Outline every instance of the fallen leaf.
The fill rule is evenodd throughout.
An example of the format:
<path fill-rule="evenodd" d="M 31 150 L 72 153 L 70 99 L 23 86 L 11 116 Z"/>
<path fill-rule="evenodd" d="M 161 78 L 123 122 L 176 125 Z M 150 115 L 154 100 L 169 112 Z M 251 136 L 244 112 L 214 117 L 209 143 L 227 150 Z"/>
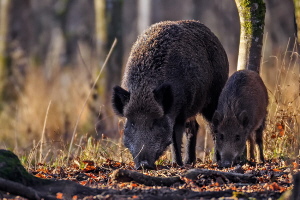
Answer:
<path fill-rule="evenodd" d="M 276 137 L 275 133 L 274 135 L 273 133 L 271 136 L 271 139 L 275 139 Z"/>
<path fill-rule="evenodd" d="M 234 186 L 229 189 L 233 190 L 237 190 L 236 186 Z"/>
<path fill-rule="evenodd" d="M 138 184 L 134 183 L 131 183 L 131 187 L 138 187 Z"/>
<path fill-rule="evenodd" d="M 125 183 L 121 183 L 120 185 L 119 183 L 119 187 L 125 187 L 127 185 Z"/>
<path fill-rule="evenodd" d="M 85 185 L 89 182 L 85 180 L 83 181 L 78 182 L 80 183 L 80 184 L 85 186 Z"/>
<path fill-rule="evenodd" d="M 59 193 L 61 192 L 57 193 L 56 194 L 56 198 L 59 199 L 63 199 L 63 193 Z"/>
<path fill-rule="evenodd" d="M 291 163 L 293 164 L 293 168 L 296 169 L 299 167 L 299 164 L 296 162 Z"/>
<path fill-rule="evenodd" d="M 284 124 L 282 123 L 277 123 L 276 126 L 278 130 L 284 130 Z"/>
<path fill-rule="evenodd" d="M 94 166 L 94 161 L 89 160 L 85 160 L 83 161 L 82 161 L 85 165 L 90 166 Z"/>
<path fill-rule="evenodd" d="M 88 165 L 82 170 L 87 171 L 92 171 L 96 169 L 96 167 L 91 165 Z"/>
<path fill-rule="evenodd" d="M 39 173 L 35 175 L 36 177 L 46 179 L 47 177 L 45 174 Z"/>
<path fill-rule="evenodd" d="M 281 137 L 285 135 L 285 131 L 284 130 L 280 130 L 279 135 L 280 137 L 281 135 Z"/>

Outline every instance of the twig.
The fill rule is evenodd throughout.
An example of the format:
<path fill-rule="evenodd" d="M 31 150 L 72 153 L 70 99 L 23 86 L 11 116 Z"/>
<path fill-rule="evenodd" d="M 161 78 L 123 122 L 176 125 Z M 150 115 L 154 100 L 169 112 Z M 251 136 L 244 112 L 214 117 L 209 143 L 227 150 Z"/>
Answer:
<path fill-rule="evenodd" d="M 98 75 L 95 80 L 94 83 L 91 88 L 81 109 L 80 113 L 75 124 L 71 140 L 67 157 L 67 164 L 69 161 L 70 154 L 72 147 L 76 131 L 78 125 L 85 107 L 86 107 L 87 102 L 90 97 L 90 96 L 98 81 L 101 75 L 103 70 L 106 65 L 115 46 L 117 42 L 117 39 L 115 39 L 105 60 Z"/>
<path fill-rule="evenodd" d="M 44 121 L 42 133 L 40 145 L 40 152 L 39 161 L 41 164 L 42 160 L 43 144 L 44 140 L 45 131 L 48 115 L 48 113 L 52 102 L 50 99 L 50 101 L 47 108 Z"/>
<path fill-rule="evenodd" d="M 178 182 L 182 182 L 179 176 L 169 177 L 168 178 L 156 177 L 145 175 L 141 173 L 134 171 L 127 170 L 123 169 L 117 169 L 111 175 L 113 180 L 120 182 L 126 182 L 135 181 L 135 182 L 149 186 L 170 186 Z"/>
<path fill-rule="evenodd" d="M 121 169 L 118 169 L 113 172 L 111 176 L 113 181 L 114 180 L 120 182 L 126 182 L 135 181 L 135 182 L 149 186 L 170 186 L 176 183 L 183 183 L 184 178 L 183 180 L 181 177 L 184 177 L 190 180 L 197 180 L 199 175 L 203 175 L 218 176 L 224 177 L 230 181 L 233 182 L 244 182 L 253 183 L 257 182 L 257 179 L 250 174 L 244 174 L 229 172 L 225 172 L 212 170 L 202 169 L 193 169 L 189 170 L 184 174 L 180 177 L 180 176 L 168 177 L 169 178 L 156 177 L 145 175 L 139 172 Z"/>
<path fill-rule="evenodd" d="M 203 169 L 190 169 L 192 170 L 188 170 L 183 176 L 189 179 L 196 180 L 197 178 L 200 174 L 205 175 L 222 176 L 226 177 L 229 181 L 234 182 L 241 182 L 256 183 L 257 181 L 257 179 L 251 174 L 244 174 L 232 172 L 226 172 L 213 170 Z"/>

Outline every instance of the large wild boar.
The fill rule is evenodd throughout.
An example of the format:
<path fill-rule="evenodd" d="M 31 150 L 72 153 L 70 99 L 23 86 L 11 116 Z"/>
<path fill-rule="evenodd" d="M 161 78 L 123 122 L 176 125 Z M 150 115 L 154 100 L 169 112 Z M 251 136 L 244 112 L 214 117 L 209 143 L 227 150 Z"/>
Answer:
<path fill-rule="evenodd" d="M 247 159 L 252 161 L 256 158 L 254 156 L 255 144 L 257 144 L 259 148 L 259 157 L 262 162 L 264 162 L 263 148 L 263 131 L 267 114 L 268 98 L 267 90 L 263 82 L 258 73 L 250 70 L 241 70 L 236 72 L 229 78 L 224 87 L 219 98 L 218 106 L 212 120 L 215 144 L 215 158 L 220 167 L 229 167 L 239 162 L 240 158 L 245 151 L 246 143 L 247 140 Z"/>
<path fill-rule="evenodd" d="M 179 165 L 183 165 L 181 153 L 182 137 L 187 125 L 187 148 L 186 152 L 185 163 L 193 163 L 196 158 L 195 148 L 198 125 L 194 117 L 201 112 L 205 118 L 210 121 L 217 106 L 218 98 L 225 83 L 228 77 L 228 63 L 227 56 L 221 44 L 215 35 L 204 25 L 197 21 L 166 21 L 153 25 L 139 36 L 132 48 L 126 67 L 121 87 L 115 85 L 112 97 L 113 108 L 118 115 L 126 118 L 123 140 L 125 145 L 130 151 L 133 157 L 136 168 L 155 168 L 154 163 L 163 153 L 170 144 L 172 144 L 172 153 L 173 161 Z M 190 123 L 186 123 L 188 118 Z"/>

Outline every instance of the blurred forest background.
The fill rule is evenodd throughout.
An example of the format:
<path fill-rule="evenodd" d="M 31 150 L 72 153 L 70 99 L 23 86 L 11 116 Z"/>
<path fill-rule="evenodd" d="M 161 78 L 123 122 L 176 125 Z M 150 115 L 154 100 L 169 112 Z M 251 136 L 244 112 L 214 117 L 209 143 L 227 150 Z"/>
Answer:
<path fill-rule="evenodd" d="M 115 139 L 120 136 L 117 118 L 112 111 L 110 100 L 111 88 L 115 85 L 120 83 L 123 69 L 125 65 L 132 45 L 138 35 L 151 24 L 165 20 L 197 19 L 207 25 L 217 36 L 225 48 L 229 59 L 231 73 L 236 70 L 238 53 L 240 28 L 238 13 L 234 0 L 107 0 L 0 0 L 0 148 L 6 148 L 24 150 L 29 149 L 40 140 L 48 105 L 51 100 L 45 132 L 45 142 L 64 141 L 67 145 L 71 139 L 75 124 L 86 98 L 115 38 L 117 38 L 117 44 L 90 98 L 79 123 L 77 134 L 82 135 L 87 134 L 96 138 L 101 138 L 102 134 Z M 295 21 L 295 8 L 293 0 L 265 0 L 267 8 L 265 26 L 265 37 L 264 41 L 262 75 L 270 91 L 274 91 L 276 84 L 278 67 L 282 66 L 296 50 L 294 46 L 297 29 Z M 287 80 L 295 87 L 288 88 L 291 99 L 298 95 L 299 87 L 298 83 L 299 66 Z"/>

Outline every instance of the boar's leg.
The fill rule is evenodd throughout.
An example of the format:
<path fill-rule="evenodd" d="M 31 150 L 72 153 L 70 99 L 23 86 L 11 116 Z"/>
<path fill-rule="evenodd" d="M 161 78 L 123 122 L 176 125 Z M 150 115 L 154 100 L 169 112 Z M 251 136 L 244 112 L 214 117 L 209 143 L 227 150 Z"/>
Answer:
<path fill-rule="evenodd" d="M 265 162 L 264 158 L 263 149 L 263 132 L 265 125 L 265 118 L 262 124 L 256 131 L 256 144 L 258 145 L 259 157 L 260 161 L 264 163 Z"/>
<path fill-rule="evenodd" d="M 199 126 L 197 122 L 195 116 L 186 123 L 186 135 L 187 141 L 185 158 L 184 164 L 191 164 L 195 163 L 196 159 L 196 143 Z"/>
<path fill-rule="evenodd" d="M 247 157 L 248 161 L 252 162 L 253 161 L 255 160 L 255 153 L 254 155 L 255 147 L 255 139 L 252 132 L 251 134 L 250 132 L 250 134 L 247 141 Z"/>
<path fill-rule="evenodd" d="M 172 161 L 176 163 L 180 166 L 182 166 L 183 165 L 181 152 L 182 144 L 182 138 L 185 127 L 185 120 L 181 120 L 184 119 L 180 117 L 179 119 L 178 117 L 174 126 L 173 133 L 172 153 Z"/>

